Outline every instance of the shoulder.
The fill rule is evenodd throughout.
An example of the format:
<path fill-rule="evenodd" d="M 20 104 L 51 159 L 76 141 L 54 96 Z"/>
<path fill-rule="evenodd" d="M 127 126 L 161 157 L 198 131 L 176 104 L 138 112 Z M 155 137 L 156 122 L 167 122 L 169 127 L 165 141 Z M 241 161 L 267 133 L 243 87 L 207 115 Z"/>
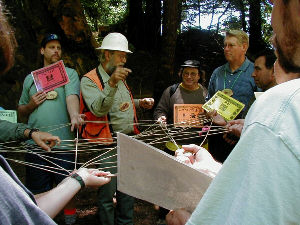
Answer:
<path fill-rule="evenodd" d="M 67 74 L 70 75 L 77 75 L 78 77 L 78 74 L 76 70 L 72 68 L 66 67 L 65 66 Z"/>
<path fill-rule="evenodd" d="M 300 79 L 296 79 L 278 85 L 268 90 L 258 98 L 250 109 L 247 117 L 247 124 L 250 124 L 254 122 L 258 122 L 267 126 L 275 129 L 280 124 L 286 124 L 288 120 L 292 119 L 293 120 L 297 118 L 294 116 L 299 116 L 300 121 L 300 115 L 298 112 L 297 114 L 300 100 Z M 289 115 L 289 113 L 293 113 L 294 111 L 295 115 Z"/>
<path fill-rule="evenodd" d="M 252 62 L 247 58 L 246 57 L 245 64 L 246 69 L 248 69 L 249 71 L 249 69 L 253 70 L 254 68 L 254 63 Z"/>
<path fill-rule="evenodd" d="M 85 76 L 82 77 L 80 83 L 81 81 L 81 85 L 91 84 L 95 84 L 94 83 L 89 77 Z"/>
<path fill-rule="evenodd" d="M 23 86 L 25 87 L 29 86 L 27 87 L 31 86 L 31 85 L 33 81 L 34 83 L 33 78 L 31 73 L 27 75 L 24 80 Z"/>
<path fill-rule="evenodd" d="M 97 76 L 97 69 L 95 68 L 93 69 L 85 74 L 84 74 L 82 78 L 89 79 L 90 76 Z"/>
<path fill-rule="evenodd" d="M 180 83 L 176 83 L 168 87 L 165 91 L 165 93 L 169 93 L 170 97 L 171 96 L 178 90 L 178 87 L 180 87 Z"/>
<path fill-rule="evenodd" d="M 27 75 L 26 76 L 24 82 L 27 82 L 33 80 L 32 74 L 31 73 Z"/>
<path fill-rule="evenodd" d="M 225 69 L 226 64 L 223 65 L 218 67 L 214 70 L 212 75 L 216 75 L 215 76 L 222 72 L 223 73 Z"/>

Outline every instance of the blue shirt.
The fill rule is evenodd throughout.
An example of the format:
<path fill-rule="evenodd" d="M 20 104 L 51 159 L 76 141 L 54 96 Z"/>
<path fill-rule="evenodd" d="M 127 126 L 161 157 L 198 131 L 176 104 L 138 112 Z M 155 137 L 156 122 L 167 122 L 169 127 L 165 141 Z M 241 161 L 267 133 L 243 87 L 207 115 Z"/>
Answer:
<path fill-rule="evenodd" d="M 251 76 L 254 70 L 254 65 L 251 61 L 246 58 L 243 64 L 236 71 L 232 72 L 230 68 L 229 63 L 223 65 L 214 70 L 210 80 L 208 90 L 208 94 L 205 101 L 207 101 L 218 91 L 226 89 L 231 89 L 233 92 L 233 98 L 245 104 L 245 107 L 242 112 L 248 109 L 249 105 L 249 101 L 254 97 L 254 92 L 258 90 L 258 89 L 252 76 Z"/>

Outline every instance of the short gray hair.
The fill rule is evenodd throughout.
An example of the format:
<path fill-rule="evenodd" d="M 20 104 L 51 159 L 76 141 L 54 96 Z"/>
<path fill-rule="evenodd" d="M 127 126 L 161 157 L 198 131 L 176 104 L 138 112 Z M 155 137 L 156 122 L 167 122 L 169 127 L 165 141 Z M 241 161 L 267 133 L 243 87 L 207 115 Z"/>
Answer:
<path fill-rule="evenodd" d="M 248 33 L 243 32 L 245 31 L 239 30 L 231 30 L 226 32 L 226 37 L 233 37 L 237 38 L 237 39 L 240 44 L 244 44 L 245 42 L 249 47 L 249 38 L 247 34 Z"/>

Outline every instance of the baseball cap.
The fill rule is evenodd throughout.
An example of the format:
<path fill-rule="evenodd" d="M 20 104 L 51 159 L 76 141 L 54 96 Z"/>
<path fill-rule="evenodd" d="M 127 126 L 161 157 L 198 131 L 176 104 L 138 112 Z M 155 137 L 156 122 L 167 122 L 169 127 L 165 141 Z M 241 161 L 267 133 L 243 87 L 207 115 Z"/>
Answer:
<path fill-rule="evenodd" d="M 61 38 L 56 34 L 46 34 L 41 43 L 41 47 L 45 47 L 48 42 L 54 40 L 62 41 L 61 40 Z"/>

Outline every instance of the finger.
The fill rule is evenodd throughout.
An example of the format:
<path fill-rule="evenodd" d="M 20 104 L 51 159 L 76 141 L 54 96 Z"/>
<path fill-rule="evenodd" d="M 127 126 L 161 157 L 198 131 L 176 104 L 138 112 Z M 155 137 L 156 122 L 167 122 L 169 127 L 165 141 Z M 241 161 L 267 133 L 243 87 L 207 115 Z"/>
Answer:
<path fill-rule="evenodd" d="M 111 173 L 109 172 L 99 171 L 99 170 L 95 172 L 95 176 L 97 176 L 102 177 L 102 176 L 106 177 L 107 175 L 111 175 Z"/>
<path fill-rule="evenodd" d="M 75 127 L 75 123 L 72 123 L 71 126 L 71 131 L 73 132 Z"/>
<path fill-rule="evenodd" d="M 37 142 L 37 144 L 43 149 L 48 152 L 52 151 L 51 150 L 51 149 L 47 144 L 42 141 Z"/>
<path fill-rule="evenodd" d="M 55 141 L 51 141 L 47 143 L 49 144 L 48 145 L 50 148 L 51 150 L 55 145 L 56 147 L 56 142 Z"/>
<path fill-rule="evenodd" d="M 128 68 L 121 68 L 124 70 L 128 73 L 132 73 L 132 70 Z"/>
<path fill-rule="evenodd" d="M 53 136 L 55 139 L 56 145 L 60 145 L 61 143 L 61 139 L 57 136 Z"/>
<path fill-rule="evenodd" d="M 208 112 L 207 111 L 207 115 L 210 117 L 213 117 L 217 115 L 217 111 L 216 110 L 212 110 Z"/>
<path fill-rule="evenodd" d="M 196 153 L 200 150 L 199 146 L 195 145 L 196 144 L 192 144 L 188 145 L 183 145 L 182 148 L 186 151 L 194 153 Z"/>

